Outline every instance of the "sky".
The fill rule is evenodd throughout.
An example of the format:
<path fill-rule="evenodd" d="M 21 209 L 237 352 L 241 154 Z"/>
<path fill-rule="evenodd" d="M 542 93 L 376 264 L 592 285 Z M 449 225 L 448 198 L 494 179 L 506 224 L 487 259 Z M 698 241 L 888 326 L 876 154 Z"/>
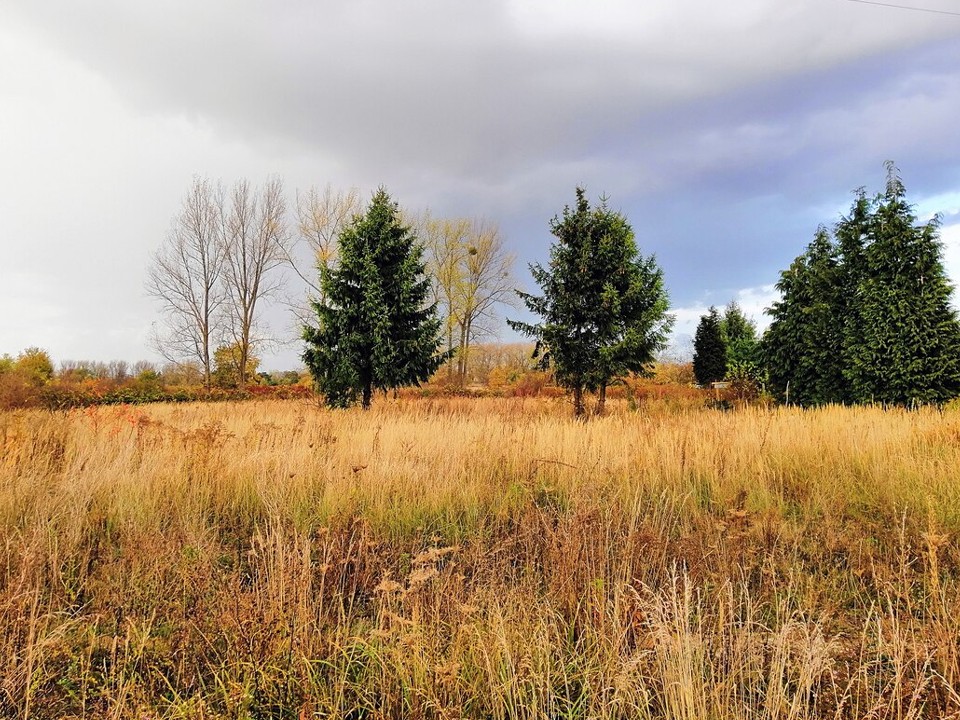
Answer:
<path fill-rule="evenodd" d="M 741 0 L 729 4 L 700 0 L 419 0 L 393 1 L 115 0 L 0 0 L 0 355 L 39 345 L 57 360 L 159 359 L 148 342 L 160 309 L 143 289 L 150 257 L 163 242 L 193 177 L 258 183 L 277 173 L 291 196 L 312 186 L 358 187 L 366 198 L 381 185 L 405 208 L 495 221 L 517 258 L 518 283 L 532 290 L 527 263 L 546 260 L 551 240 L 548 221 L 572 201 L 577 184 L 628 216 L 643 254 L 657 255 L 677 318 L 676 347 L 684 349 L 704 309 L 736 300 L 763 328 L 778 274 L 806 247 L 818 225 L 835 223 L 859 186 L 874 194 L 884 187 L 884 160 L 895 160 L 919 217 L 941 216 L 946 268 L 960 282 L 960 14 L 956 0 L 901 0 L 913 10 L 849 0 Z M 279 342 L 260 352 L 266 369 L 295 368 L 300 351 L 291 314 L 275 303 L 262 320 Z"/>

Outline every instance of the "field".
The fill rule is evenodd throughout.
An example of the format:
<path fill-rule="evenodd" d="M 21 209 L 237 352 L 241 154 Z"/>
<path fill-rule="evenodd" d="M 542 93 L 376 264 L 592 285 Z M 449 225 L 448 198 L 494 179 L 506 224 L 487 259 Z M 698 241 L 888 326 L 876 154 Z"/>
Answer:
<path fill-rule="evenodd" d="M 725 412 L 613 401 L 609 416 L 577 424 L 561 399 L 377 399 L 372 411 L 329 412 L 303 401 L 89 408 L 67 412 L 20 411 L 0 414 L 0 718 L 597 718 L 746 719 L 960 717 L 960 412 L 865 409 L 747 409 Z"/>

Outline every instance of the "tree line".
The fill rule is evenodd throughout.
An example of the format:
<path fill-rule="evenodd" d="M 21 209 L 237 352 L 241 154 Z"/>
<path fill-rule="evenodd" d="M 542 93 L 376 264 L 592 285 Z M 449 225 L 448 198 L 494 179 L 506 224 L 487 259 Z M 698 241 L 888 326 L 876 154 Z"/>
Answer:
<path fill-rule="evenodd" d="M 311 303 L 316 322 L 304 326 L 304 360 L 329 405 L 341 407 L 358 402 L 368 408 L 375 391 L 424 382 L 456 354 L 467 354 L 471 325 L 511 290 L 506 264 L 486 261 L 482 241 L 498 249 L 497 236 L 481 237 L 460 256 L 468 270 L 464 282 L 469 300 L 458 315 L 448 311 L 445 324 L 436 310 L 441 303 L 454 301 L 444 274 L 434 280 L 432 298 L 424 246 L 385 190 L 379 189 L 364 214 L 357 214 L 338 236 L 338 264 L 320 267 L 319 291 Z M 604 201 L 592 209 L 582 188 L 576 189 L 576 201 L 550 223 L 555 240 L 547 268 L 537 264 L 530 267 L 542 294 L 514 291 L 541 322 L 508 321 L 512 328 L 536 340 L 534 354 L 541 368 L 552 368 L 556 382 L 573 393 L 575 416 L 585 415 L 584 392 L 597 392 L 596 413 L 603 413 L 606 387 L 628 373 L 648 373 L 656 353 L 665 346 L 672 321 L 662 274 L 653 257 L 643 257 L 635 243 L 633 231 L 623 214 L 609 209 Z M 442 271 L 449 258 L 457 258 L 456 249 L 448 254 L 433 253 Z M 460 327 L 460 344 L 454 348 L 452 338 L 455 323 Z M 464 230 L 456 230 L 445 235 L 450 238 L 460 237 Z"/>
<path fill-rule="evenodd" d="M 704 384 L 723 379 L 747 379 L 755 385 L 763 385 L 779 400 L 804 405 L 883 403 L 897 405 L 940 404 L 960 395 L 960 323 L 950 303 L 952 289 L 943 266 L 938 217 L 921 224 L 906 197 L 906 190 L 895 166 L 888 162 L 885 190 L 870 198 L 863 189 L 857 190 L 850 211 L 831 228 L 820 227 L 807 247 L 781 275 L 776 286 L 782 296 L 767 311 L 772 321 L 761 339 L 730 327 L 731 308 L 722 319 L 713 307 L 700 320 L 695 339 L 694 368 L 698 382 Z"/>
<path fill-rule="evenodd" d="M 308 325 L 315 312 L 313 303 L 327 300 L 323 275 L 340 266 L 344 236 L 364 210 L 358 190 L 311 189 L 297 194 L 290 219 L 281 181 L 273 177 L 259 188 L 242 179 L 229 189 L 203 178 L 195 178 L 163 243 L 151 259 L 146 291 L 161 303 L 162 320 L 153 338 L 154 347 L 169 361 L 198 363 L 208 389 L 223 372 L 223 360 L 233 364 L 232 374 L 241 386 L 254 379 L 251 362 L 257 350 L 273 342 L 261 318 L 265 300 L 287 303 L 300 327 Z M 447 357 L 457 359 L 449 364 L 448 383 L 466 384 L 471 350 L 476 343 L 496 333 L 499 307 L 514 302 L 514 255 L 507 251 L 497 226 L 485 220 L 435 217 L 429 212 L 398 214 L 422 248 L 429 300 L 441 318 Z M 284 294 L 281 267 L 290 268 L 308 290 L 304 297 L 290 299 Z"/>
<path fill-rule="evenodd" d="M 226 340 L 240 380 L 257 339 L 257 303 L 280 287 L 269 273 L 286 262 L 310 288 L 306 302 L 293 303 L 306 347 L 302 356 L 317 388 L 330 406 L 369 405 L 375 392 L 425 382 L 445 364 L 448 382 L 464 384 L 474 341 L 494 330 L 503 308 L 522 303 L 536 320 L 508 320 L 509 327 L 535 341 L 534 361 L 572 394 L 575 415 L 586 414 L 586 393 L 596 395 L 595 412 L 603 413 L 607 386 L 631 375 L 645 375 L 666 343 L 673 322 L 662 273 L 654 257 L 641 254 L 628 219 L 602 199 L 592 207 L 582 187 L 549 225 L 554 239 L 547 264 L 529 266 L 539 292 L 518 291 L 509 254 L 495 225 L 481 220 L 440 218 L 404 212 L 382 187 L 364 207 L 356 191 L 297 193 L 295 225 L 288 226 L 280 181 L 271 179 L 262 189 L 240 182 L 229 191 L 196 179 L 150 272 L 150 290 L 165 303 L 167 350 L 198 360 L 209 383 L 216 342 Z M 960 325 L 949 303 L 951 290 L 943 268 L 936 220 L 918 224 L 896 169 L 890 164 L 885 192 L 871 198 L 859 190 L 850 213 L 830 231 L 821 227 L 809 247 L 779 278 L 780 299 L 768 310 L 773 320 L 761 338 L 735 302 L 721 312 L 713 307 L 701 319 L 695 337 L 693 370 L 700 385 L 724 379 L 802 404 L 877 402 L 902 404 L 944 402 L 960 392 Z"/>

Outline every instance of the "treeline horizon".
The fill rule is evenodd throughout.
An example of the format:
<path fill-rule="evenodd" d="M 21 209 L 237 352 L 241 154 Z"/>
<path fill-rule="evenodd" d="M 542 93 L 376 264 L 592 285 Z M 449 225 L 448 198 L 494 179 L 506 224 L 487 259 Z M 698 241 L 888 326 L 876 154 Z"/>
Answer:
<path fill-rule="evenodd" d="M 96 360 L 65 358 L 59 361 L 45 348 L 31 345 L 14 354 L 7 352 L 0 354 L 0 376 L 18 368 L 35 378 L 45 381 L 54 379 L 75 382 L 90 381 L 110 381 L 119 383 L 154 376 L 166 378 L 174 385 L 201 385 L 204 381 L 202 368 L 194 361 L 161 361 L 142 359 L 131 362 L 124 359 Z M 529 357 L 534 347 L 534 342 L 496 340 L 477 344 L 474 348 L 473 364 L 468 379 L 473 384 L 484 382 L 480 377 L 496 368 L 509 367 L 533 367 Z M 254 384 L 293 384 L 292 377 L 307 377 L 310 373 L 302 361 L 297 367 L 284 369 L 274 368 L 263 369 L 259 358 L 252 357 L 249 366 L 257 369 L 249 378 Z M 227 354 L 227 362 L 218 367 L 215 361 L 212 380 L 222 387 L 236 385 L 237 379 L 232 367 L 232 362 Z M 661 361 L 667 364 L 689 364 L 690 360 L 664 356 Z M 437 373 L 437 380 L 443 380 L 448 370 L 456 371 L 456 362 L 450 369 L 444 364 Z"/>
<path fill-rule="evenodd" d="M 885 190 L 870 197 L 864 188 L 856 190 L 851 208 L 833 227 L 818 226 L 813 240 L 781 275 L 776 287 L 781 297 L 766 311 L 772 322 L 760 338 L 735 305 L 729 306 L 723 316 L 713 307 L 700 319 L 695 340 L 694 369 L 698 382 L 735 381 L 760 385 L 778 399 L 806 406 L 837 404 L 943 405 L 960 395 L 960 322 L 951 301 L 954 290 L 944 268 L 939 216 L 921 224 L 906 197 L 906 189 L 894 163 L 887 162 Z"/>
<path fill-rule="evenodd" d="M 763 312 L 772 318 L 771 327 L 758 335 L 755 323 L 732 302 L 723 318 L 711 307 L 698 326 L 691 358 L 666 355 L 666 339 L 672 323 L 666 291 L 662 291 L 664 331 L 639 362 L 618 372 L 645 373 L 653 359 L 681 364 L 692 358 L 698 383 L 705 385 L 721 379 L 754 383 L 759 393 L 769 389 L 778 399 L 810 404 L 862 402 L 877 398 L 893 402 L 946 401 L 960 392 L 960 366 L 926 354 L 925 364 L 939 367 L 939 386 L 929 393 L 921 376 L 898 380 L 897 392 L 885 394 L 881 388 L 895 376 L 896 362 L 914 363 L 905 347 L 942 345 L 941 356 L 960 344 L 956 312 L 949 304 L 953 289 L 944 271 L 937 220 L 920 226 L 905 199 L 905 189 L 893 164 L 888 162 L 887 190 L 872 199 L 858 190 L 850 216 L 837 221 L 835 241 L 824 226 L 776 285 L 781 297 Z M 231 186 L 196 176 L 147 270 L 146 290 L 159 302 L 161 318 L 150 343 L 165 361 L 61 361 L 58 376 L 62 381 L 109 380 L 118 383 L 171 376 L 183 385 L 203 384 L 206 388 L 293 384 L 303 380 L 308 363 L 301 362 L 296 369 L 261 371 L 258 355 L 276 340 L 263 315 L 269 303 L 286 307 L 298 332 L 316 322 L 314 309 L 328 300 L 323 278 L 338 270 L 342 234 L 364 218 L 359 189 L 298 191 L 289 207 L 281 178 L 273 176 L 259 187 L 242 178 Z M 523 344 L 493 340 L 507 323 L 523 333 L 538 327 L 506 317 L 522 303 L 534 310 L 515 273 L 516 256 L 507 246 L 496 223 L 482 218 L 437 217 L 427 210 L 415 213 L 397 206 L 398 220 L 422 259 L 425 307 L 433 308 L 439 325 L 438 358 L 416 382 L 431 378 L 441 365 L 447 384 L 462 387 L 480 382 L 471 366 L 479 344 L 508 348 Z M 918 322 L 916 317 L 899 317 L 896 313 L 913 291 L 925 295 L 937 317 L 934 328 L 905 341 L 901 334 Z M 899 285 L 899 300 L 884 303 L 884 288 L 910 274 L 912 260 L 882 268 L 877 247 L 887 247 L 888 259 L 923 241 L 921 273 Z M 805 306 L 796 289 L 802 276 L 836 300 Z M 880 225 L 880 212 L 895 205 L 885 231 L 900 233 L 883 244 L 864 239 Z M 7 353 L 0 358 L 0 374 L 6 373 L 44 351 L 30 347 L 15 358 Z M 857 332 L 868 325 L 874 335 L 873 350 L 857 349 Z M 900 341 L 899 359 L 874 372 L 883 362 L 883 348 Z M 562 332 L 548 342 L 534 331 L 532 348 L 543 350 L 562 341 Z M 869 313 L 842 298 L 855 298 L 872 292 Z M 828 327 L 830 316 L 846 315 L 844 330 Z M 539 355 L 538 370 L 552 369 L 549 350 Z M 302 284 L 299 297 L 287 292 L 291 276 Z M 617 220 L 634 236 L 626 217 L 616 212 Z M 698 348 L 705 332 L 713 349 Z M 535 279 L 544 271 L 537 263 L 530 266 Z M 819 327 L 801 322 L 815 314 Z M 844 382 L 857 386 L 856 393 L 842 390 Z M 819 382 L 833 389 L 808 391 Z M 727 338 L 730 321 L 736 328 Z"/>

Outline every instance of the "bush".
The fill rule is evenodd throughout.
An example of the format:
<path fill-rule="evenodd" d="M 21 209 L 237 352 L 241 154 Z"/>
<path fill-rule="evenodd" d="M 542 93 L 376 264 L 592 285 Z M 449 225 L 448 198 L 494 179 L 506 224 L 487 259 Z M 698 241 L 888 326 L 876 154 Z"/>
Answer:
<path fill-rule="evenodd" d="M 0 410 L 10 410 L 28 407 L 38 404 L 39 390 L 36 385 L 30 382 L 19 372 L 13 371 L 0 374 Z"/>
<path fill-rule="evenodd" d="M 652 381 L 656 384 L 695 385 L 695 379 L 692 363 L 658 362 L 654 368 Z"/>
<path fill-rule="evenodd" d="M 511 387 L 508 394 L 514 397 L 535 397 L 540 396 L 548 385 L 551 378 L 549 373 L 538 371 L 530 371 L 521 375 Z"/>

